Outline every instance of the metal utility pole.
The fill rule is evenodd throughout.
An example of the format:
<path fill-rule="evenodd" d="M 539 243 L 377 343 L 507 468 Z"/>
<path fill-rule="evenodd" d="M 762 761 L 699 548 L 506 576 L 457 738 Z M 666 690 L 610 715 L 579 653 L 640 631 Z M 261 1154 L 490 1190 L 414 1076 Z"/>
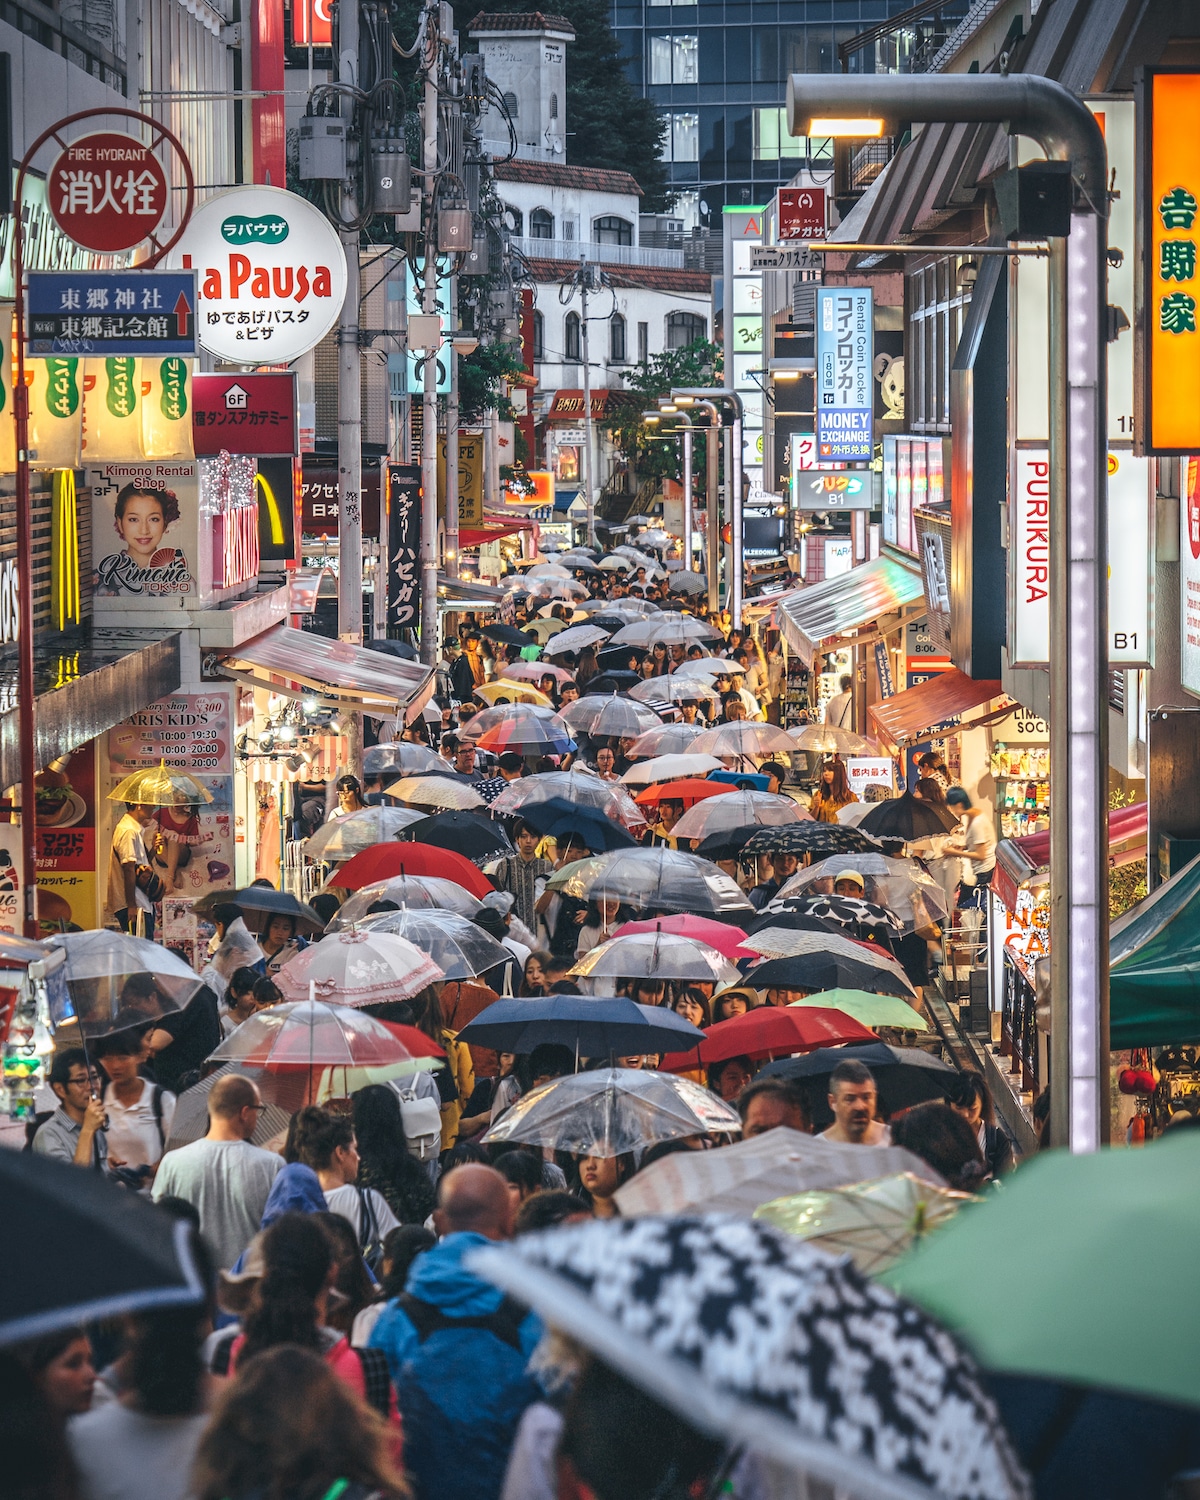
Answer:
<path fill-rule="evenodd" d="M 1106 438 L 1107 164 L 1103 134 L 1087 106 L 1059 83 L 1033 75 L 894 76 L 793 74 L 786 90 L 789 132 L 806 135 L 815 116 L 827 122 L 820 134 L 864 135 L 864 119 L 895 135 L 901 122 L 999 123 L 1038 142 L 1050 160 L 1070 162 L 1074 194 L 1070 237 L 1051 238 L 1049 318 L 1050 426 L 1050 730 L 1056 806 L 1051 821 L 1051 1142 L 1088 1153 L 1107 1143 L 1110 1133 L 1108 975 L 1107 443 Z"/>
<path fill-rule="evenodd" d="M 582 374 L 585 434 L 583 474 L 586 508 L 587 541 L 590 548 L 596 546 L 595 525 L 595 493 L 593 481 L 593 425 L 591 403 L 588 296 L 592 283 L 592 267 L 585 259 L 581 264 L 579 273 L 582 302 L 581 349 L 583 368 Z"/>
<path fill-rule="evenodd" d="M 359 229 L 340 229 L 347 267 L 347 286 L 337 332 L 338 364 L 338 627 L 340 640 L 359 644 L 362 639 L 363 581 L 362 577 L 361 454 L 362 429 L 360 352 L 359 343 L 360 288 Z M 347 140 L 353 142 L 356 104 L 353 91 L 359 87 L 359 0 L 339 5 L 339 81 L 347 91 L 340 95 L 342 117 L 346 120 Z M 344 222 L 358 222 L 355 164 L 350 163 L 341 189 L 341 216 Z M 367 142 L 358 142 L 358 151 L 367 149 Z"/>
<path fill-rule="evenodd" d="M 422 503 L 420 545 L 420 655 L 423 665 L 436 666 L 438 646 L 437 573 L 437 378 L 439 343 L 435 341 L 426 348 L 423 370 L 422 425 Z M 422 313 L 434 317 L 437 313 L 438 75 L 441 51 L 441 4 L 433 3 L 426 9 L 424 46 L 423 147 L 424 190 L 426 196 L 424 273 L 422 295 Z"/>
<path fill-rule="evenodd" d="M 446 491 L 445 520 L 445 572 L 451 579 L 459 578 L 459 529 L 460 525 L 459 504 L 459 425 L 458 355 L 452 344 L 453 329 L 448 347 L 450 387 L 447 403 L 445 483 Z M 451 303 L 453 320 L 457 298 L 452 292 Z"/>

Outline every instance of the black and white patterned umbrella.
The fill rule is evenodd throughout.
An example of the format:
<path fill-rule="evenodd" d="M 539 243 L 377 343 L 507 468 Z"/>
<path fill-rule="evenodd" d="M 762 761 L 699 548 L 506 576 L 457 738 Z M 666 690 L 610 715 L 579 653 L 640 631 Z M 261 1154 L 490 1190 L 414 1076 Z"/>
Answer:
<path fill-rule="evenodd" d="M 774 827 L 763 828 L 753 836 L 745 851 L 749 855 L 772 852 L 790 853 L 800 855 L 811 853 L 820 857 L 841 853 L 880 852 L 877 841 L 855 828 L 813 821 Z"/>
<path fill-rule="evenodd" d="M 775 909 L 786 911 L 851 928 L 884 927 L 896 932 L 902 931 L 904 924 L 896 915 L 877 903 L 850 896 L 813 894 L 771 904 Z"/>
<path fill-rule="evenodd" d="M 468 1267 L 514 1296 L 702 1432 L 847 1491 L 859 1500 L 907 1500 L 934 1495 L 959 1500 L 1024 1500 L 1031 1492 L 971 1358 L 928 1315 L 859 1274 L 851 1265 L 759 1222 L 711 1217 L 595 1220 L 480 1250 L 467 1259 Z"/>

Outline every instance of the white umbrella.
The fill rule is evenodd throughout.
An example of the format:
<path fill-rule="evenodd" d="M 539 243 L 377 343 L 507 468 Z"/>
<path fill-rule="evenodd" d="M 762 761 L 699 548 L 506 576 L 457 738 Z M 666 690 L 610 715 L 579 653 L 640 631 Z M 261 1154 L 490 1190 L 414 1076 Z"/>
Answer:
<path fill-rule="evenodd" d="M 595 646 L 607 641 L 610 632 L 600 627 L 589 624 L 582 624 L 575 626 L 571 626 L 557 633 L 544 647 L 543 654 L 551 657 L 570 652 L 577 652 L 589 646 Z"/>
<path fill-rule="evenodd" d="M 409 941 L 389 933 L 361 929 L 327 934 L 321 941 L 304 949 L 276 972 L 275 981 L 287 1000 L 297 1001 L 311 998 L 352 1007 L 409 999 L 430 984 L 444 977 L 442 969 Z"/>
<path fill-rule="evenodd" d="M 612 644 L 648 647 L 660 642 L 666 644 L 686 644 L 717 639 L 721 636 L 718 630 L 695 617 L 671 612 L 663 613 L 641 622 L 632 622 L 614 635 Z"/>
<path fill-rule="evenodd" d="M 813 724 L 793 732 L 795 747 L 801 750 L 829 755 L 878 756 L 882 753 L 880 748 L 875 742 L 846 729 L 837 726 Z"/>
<path fill-rule="evenodd" d="M 810 820 L 810 815 L 790 798 L 757 791 L 734 791 L 729 793 L 703 799 L 690 807 L 671 831 L 674 836 L 687 839 L 703 839 L 714 833 L 721 833 L 750 826 L 776 826 Z"/>
<path fill-rule="evenodd" d="M 731 675 L 731 665 L 728 659 L 711 656 L 706 656 L 699 658 L 689 658 L 672 669 L 672 677 L 692 677 L 710 681 L 718 677 Z"/>
<path fill-rule="evenodd" d="M 302 851 L 309 859 L 340 863 L 375 844 L 397 838 L 404 828 L 425 817 L 425 813 L 415 808 L 394 808 L 383 806 L 371 806 L 326 822 L 302 844 Z"/>
<path fill-rule="evenodd" d="M 468 783 L 450 774 L 430 775 L 403 778 L 384 789 L 388 794 L 403 802 L 419 807 L 452 810 L 464 810 L 486 806 L 485 799 Z"/>
<path fill-rule="evenodd" d="M 657 756 L 651 759 L 637 762 L 622 775 L 621 780 L 626 785 L 641 787 L 686 777 L 706 777 L 710 771 L 721 769 L 723 763 L 711 756 L 683 752 Z"/>
<path fill-rule="evenodd" d="M 530 578 L 569 579 L 572 575 L 568 568 L 557 563 L 545 562 L 539 562 L 529 568 L 524 576 Z"/>

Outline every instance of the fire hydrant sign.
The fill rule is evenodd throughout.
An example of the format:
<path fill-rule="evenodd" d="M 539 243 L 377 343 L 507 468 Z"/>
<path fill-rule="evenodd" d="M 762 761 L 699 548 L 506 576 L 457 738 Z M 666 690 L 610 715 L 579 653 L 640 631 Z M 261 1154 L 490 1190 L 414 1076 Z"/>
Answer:
<path fill-rule="evenodd" d="M 28 276 L 28 353 L 33 356 L 86 355 L 105 357 L 148 357 L 193 356 L 196 351 L 196 286 L 191 272 L 147 270 L 110 272 L 81 270 L 60 272 L 31 272 Z"/>
<path fill-rule="evenodd" d="M 336 324 L 345 295 L 347 276 L 343 246 L 329 221 L 308 201 L 282 189 L 256 186 L 235 189 L 210 199 L 194 215 L 183 238 L 171 254 L 171 262 L 196 273 L 200 301 L 198 335 L 201 346 L 219 359 L 244 365 L 290 363 L 316 346 Z"/>
<path fill-rule="evenodd" d="M 60 230 L 77 245 L 94 252 L 113 253 L 135 248 L 159 226 L 167 206 L 169 190 L 165 169 L 149 148 L 125 133 L 103 132 L 86 136 L 65 149 L 50 168 L 46 189 L 51 214 Z"/>

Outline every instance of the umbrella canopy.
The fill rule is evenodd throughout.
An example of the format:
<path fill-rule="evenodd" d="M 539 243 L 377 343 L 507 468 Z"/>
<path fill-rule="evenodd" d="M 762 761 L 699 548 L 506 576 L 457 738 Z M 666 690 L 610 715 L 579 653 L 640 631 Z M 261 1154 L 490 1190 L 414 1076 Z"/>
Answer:
<path fill-rule="evenodd" d="M 958 828 L 958 820 L 950 809 L 925 800 L 905 791 L 901 796 L 876 803 L 857 825 L 860 830 L 881 837 L 893 837 L 909 842 L 923 838 L 943 835 Z"/>
<path fill-rule="evenodd" d="M 771 959 L 787 959 L 818 955 L 835 956 L 856 961 L 869 961 L 885 969 L 899 979 L 903 974 L 902 968 L 886 950 L 882 951 L 842 932 L 816 932 L 787 928 L 765 927 L 746 937 L 744 945 Z"/>
<path fill-rule="evenodd" d="M 410 942 L 391 933 L 363 929 L 333 933 L 298 953 L 278 970 L 274 979 L 287 1000 L 317 999 L 352 1007 L 408 999 L 445 975 L 429 957 Z"/>
<path fill-rule="evenodd" d="M 879 852 L 875 840 L 855 829 L 810 820 L 800 823 L 764 828 L 756 832 L 745 848 L 746 855 L 775 852 L 801 855 L 812 854 L 819 858 L 838 853 Z"/>
<path fill-rule="evenodd" d="M 484 709 L 470 719 L 460 732 L 460 741 L 476 743 L 481 736 L 497 725 L 517 720 L 561 723 L 552 707 L 539 707 L 528 704 L 513 704 Z"/>
<path fill-rule="evenodd" d="M 692 1068 L 698 1061 L 706 1066 L 734 1057 L 745 1056 L 758 1060 L 847 1043 L 874 1040 L 872 1032 L 841 1011 L 811 1008 L 803 1009 L 765 1005 L 707 1028 L 705 1041 L 694 1051 L 678 1053 L 664 1060 L 664 1067 Z"/>
<path fill-rule="evenodd" d="M 796 731 L 793 736 L 795 748 L 805 751 L 829 755 L 876 756 L 881 753 L 878 746 L 872 741 L 847 729 L 836 726 L 812 724 Z"/>
<path fill-rule="evenodd" d="M 810 814 L 791 798 L 758 791 L 733 790 L 728 796 L 704 801 L 686 811 L 672 831 L 675 837 L 690 839 L 702 839 L 712 834 L 749 826 L 776 826 L 810 820 Z"/>
<path fill-rule="evenodd" d="M 185 1008 L 203 982 L 185 962 L 160 945 L 127 934 L 103 930 L 57 933 L 48 939 L 51 948 L 63 949 L 65 988 L 51 1004 L 51 1019 L 55 1029 L 76 1021 L 85 1039 L 91 1039 L 152 1022 Z"/>
<path fill-rule="evenodd" d="M 947 911 L 947 900 L 942 886 L 915 860 L 890 858 L 879 854 L 842 854 L 829 857 L 795 874 L 779 891 L 772 904 L 779 907 L 794 897 L 815 894 L 831 894 L 838 877 L 842 872 L 857 872 L 865 881 L 864 899 L 881 905 L 899 919 L 905 930 L 931 925 L 944 917 Z"/>
<path fill-rule="evenodd" d="M 338 862 L 350 859 L 355 854 L 378 843 L 397 838 L 406 827 L 424 819 L 424 814 L 417 809 L 371 806 L 324 823 L 302 846 L 304 855 L 315 861 Z"/>
<path fill-rule="evenodd" d="M 837 934 L 845 932 L 835 923 L 789 911 L 764 911 L 747 924 L 747 935 L 754 934 L 770 927 L 791 931 L 803 931 L 816 933 Z"/>
<path fill-rule="evenodd" d="M 501 679 L 481 684 L 475 688 L 475 695 L 490 706 L 499 706 L 515 703 L 520 703 L 540 707 L 553 707 L 552 700 L 529 684 Z"/>
<path fill-rule="evenodd" d="M 575 734 L 584 733 L 593 738 L 635 736 L 661 722 L 660 716 L 647 706 L 627 697 L 587 695 L 566 706 L 559 715 Z"/>
<path fill-rule="evenodd" d="M 336 884 L 353 890 L 400 875 L 434 876 L 455 883 L 480 900 L 494 889 L 485 876 L 466 859 L 450 850 L 413 842 L 397 842 L 373 846 L 357 855 L 340 868 L 335 878 Z"/>
<path fill-rule="evenodd" d="M 569 1152 L 609 1158 L 644 1149 L 657 1142 L 707 1134 L 740 1134 L 741 1124 L 737 1111 L 706 1089 L 686 1079 L 650 1070 L 607 1068 L 560 1078 L 523 1096 L 488 1130 L 483 1143 L 513 1140 Z M 592 1000 L 591 1005 L 611 1005 L 612 1001 Z"/>
<path fill-rule="evenodd" d="M 280 891 L 268 886 L 256 886 L 252 885 L 232 894 L 226 891 L 210 892 L 195 903 L 193 909 L 198 916 L 208 916 L 214 907 L 226 903 L 237 905 L 242 910 L 247 928 L 257 934 L 265 931 L 272 917 L 280 914 L 294 918 L 297 934 L 309 936 L 321 933 L 325 925 L 312 907 L 300 901 L 289 892 Z"/>
<path fill-rule="evenodd" d="M 158 807 L 205 804 L 214 801 L 211 793 L 196 779 L 184 771 L 167 767 L 162 760 L 159 767 L 136 770 L 121 780 L 108 795 L 108 800 Z"/>
<path fill-rule="evenodd" d="M 672 675 L 680 678 L 695 677 L 707 684 L 718 677 L 727 677 L 731 675 L 731 663 L 727 658 L 709 655 L 696 658 L 689 658 L 673 668 Z"/>
<path fill-rule="evenodd" d="M 649 647 L 659 642 L 669 645 L 718 640 L 721 634 L 715 627 L 693 616 L 681 614 L 662 612 L 642 622 L 631 622 L 613 637 L 613 644 Z"/>
<path fill-rule="evenodd" d="M 587 587 L 573 578 L 561 579 L 540 578 L 532 581 L 529 587 L 530 598 L 543 599 L 584 600 L 590 595 Z"/>
<path fill-rule="evenodd" d="M 710 712 L 718 706 L 719 698 L 715 691 L 700 677 L 678 677 L 673 674 L 648 678 L 632 687 L 629 694 L 637 700 L 652 703 L 668 703 L 691 702 L 702 705 Z"/>
<path fill-rule="evenodd" d="M 575 749 L 576 745 L 565 724 L 558 717 L 545 721 L 518 718 L 495 725 L 478 737 L 475 743 L 481 749 L 495 753 L 513 752 L 523 755 L 564 755 Z"/>
<path fill-rule="evenodd" d="M 343 1083 L 342 1094 L 390 1077 L 405 1077 L 437 1065 L 436 1058 L 415 1055 L 392 1029 L 373 1017 L 343 1005 L 305 999 L 260 1010 L 238 1026 L 211 1055 L 211 1061 L 233 1062 L 279 1075 L 275 1081 L 286 1094 L 290 1083 L 296 1106 L 313 1098 L 316 1070 L 336 1069 Z"/>
<path fill-rule="evenodd" d="M 795 916 L 819 921 L 824 927 L 837 926 L 852 930 L 857 938 L 868 939 L 870 934 L 902 933 L 904 925 L 900 918 L 877 903 L 855 897 L 810 895 L 796 899 L 789 899 L 786 904 L 778 908 L 768 907 L 759 918 L 760 924 L 765 925 L 778 917 Z"/>
<path fill-rule="evenodd" d="M 610 668 L 590 680 L 583 691 L 583 697 L 600 696 L 610 696 L 617 693 L 627 692 L 629 688 L 642 680 L 638 674 L 632 671 Z"/>
<path fill-rule="evenodd" d="M 513 955 L 490 934 L 470 919 L 446 910 L 402 909 L 395 911 L 376 913 L 362 919 L 360 932 L 391 934 L 406 940 L 428 957 L 442 972 L 442 977 L 446 982 L 473 979 L 510 960 Z"/>
<path fill-rule="evenodd" d="M 555 634 L 553 639 L 545 646 L 545 655 L 556 656 L 572 652 L 577 652 L 589 646 L 594 646 L 607 640 L 610 632 L 592 624 L 583 624 L 575 626 L 571 626 Z"/>
<path fill-rule="evenodd" d="M 545 1322 L 580 1343 L 638 1388 L 735 1452 L 745 1446 L 787 1473 L 779 1492 L 799 1492 L 798 1473 L 871 1500 L 909 1500 L 932 1493 L 955 1500 L 1023 1500 L 1030 1493 L 997 1414 L 972 1362 L 937 1324 L 854 1268 L 767 1225 L 715 1218 L 619 1219 L 577 1224 L 471 1253 L 467 1267 L 533 1308 Z"/>
<path fill-rule="evenodd" d="M 417 775 L 428 772 L 445 772 L 446 762 L 426 746 L 407 742 L 385 742 L 364 749 L 363 762 L 364 775 L 368 777 L 388 775 Z"/>
<path fill-rule="evenodd" d="M 759 989 L 805 990 L 813 992 L 836 988 L 856 988 L 878 993 L 905 997 L 913 994 L 913 988 L 903 971 L 895 962 L 861 947 L 859 953 L 852 957 L 839 952 L 815 951 L 784 958 L 769 959 L 749 971 L 745 980 Z M 823 940 L 817 935 L 813 940 L 819 945 Z"/>
<path fill-rule="evenodd" d="M 741 915 L 754 910 L 736 883 L 706 860 L 662 846 L 618 851 L 569 864 L 552 874 L 547 886 L 583 900 L 616 899 L 639 910 Z"/>
<path fill-rule="evenodd" d="M 272 1090 L 273 1079 L 268 1079 L 263 1069 L 247 1067 L 234 1063 L 224 1063 L 213 1072 L 178 1096 L 165 1146 L 167 1152 L 206 1136 L 209 1126 L 208 1098 L 212 1090 L 222 1077 L 235 1073 L 249 1078 L 258 1085 L 265 1103 Z M 307 1095 L 306 1080 L 299 1080 L 299 1087 L 288 1091 L 292 1095 L 286 1106 L 273 1101 L 260 1111 L 254 1131 L 250 1138 L 251 1144 L 267 1149 L 273 1140 L 286 1132 L 290 1116 Z"/>
<path fill-rule="evenodd" d="M 700 857 L 714 861 L 741 860 L 743 850 L 756 830 L 755 825 L 715 830 L 694 846 L 693 852 Z"/>
<path fill-rule="evenodd" d="M 808 996 L 790 1003 L 790 1007 L 814 1007 L 834 1009 L 847 1014 L 864 1026 L 873 1029 L 888 1027 L 906 1030 L 927 1031 L 929 1027 L 923 1016 L 916 1012 L 909 1003 L 898 997 L 871 993 L 861 990 L 837 988 Z"/>
<path fill-rule="evenodd" d="M 555 618 L 543 617 L 530 620 L 524 628 L 527 633 L 535 638 L 538 643 L 545 649 L 547 642 L 555 635 L 566 629 L 565 621 Z"/>
<path fill-rule="evenodd" d="M 192 1253 L 192 1227 L 156 1208 L 142 1196 L 109 1182 L 104 1175 L 40 1155 L 4 1149 L 0 1154 L 0 1195 L 3 1199 L 8 1269 L 0 1299 L 0 1346 L 29 1340 L 121 1315 L 203 1303 L 207 1293 Z"/>
<path fill-rule="evenodd" d="M 443 770 L 444 773 L 405 777 L 386 787 L 387 794 L 413 806 L 430 809 L 463 810 L 485 806 L 485 800 L 470 784 Z"/>
<path fill-rule="evenodd" d="M 621 778 L 624 785 L 639 787 L 691 777 L 704 778 L 709 771 L 721 769 L 721 762 L 712 756 L 683 753 L 665 754 L 637 762 L 626 771 Z"/>
<path fill-rule="evenodd" d="M 905 1173 L 831 1190 L 814 1190 L 770 1201 L 757 1210 L 754 1217 L 833 1255 L 849 1255 L 863 1275 L 874 1275 L 893 1265 L 902 1255 L 931 1231 L 949 1222 L 964 1204 L 976 1201 L 969 1195 L 934 1185 L 913 1174 Z"/>
<path fill-rule="evenodd" d="M 525 576 L 529 578 L 539 577 L 562 578 L 572 577 L 569 569 L 556 563 L 544 562 L 536 562 L 528 568 Z"/>
<path fill-rule="evenodd" d="M 889 1272 L 886 1279 L 954 1330 L 989 1369 L 1123 1391 L 1195 1407 L 1198 1403 L 1195 1364 L 1197 1301 L 1193 1254 L 1200 1189 L 1200 1151 L 1192 1131 L 1178 1131 L 1143 1151 L 1109 1150 L 1086 1156 L 1057 1151 L 1039 1155 L 1006 1182 L 1004 1190 L 969 1210 Z M 980 1292 L 997 1266 L 1009 1264 L 1017 1244 L 1023 1244 L 1021 1295 L 1010 1308 L 1006 1299 Z M 1129 1329 L 1146 1330 L 1146 1338 L 1129 1338 Z"/>
<path fill-rule="evenodd" d="M 713 781 L 692 776 L 665 783 L 655 783 L 637 794 L 636 801 L 640 807 L 656 808 L 662 799 L 682 801 L 687 809 L 708 798 L 729 795 L 735 790 L 731 783 Z"/>
<path fill-rule="evenodd" d="M 691 744 L 704 732 L 703 725 L 678 723 L 656 726 L 640 735 L 632 748 L 632 754 L 639 757 L 656 757 L 669 754 L 690 753 Z"/>
<path fill-rule="evenodd" d="M 729 756 L 741 757 L 746 756 L 761 757 L 779 753 L 789 754 L 794 747 L 789 736 L 776 726 L 762 722 L 744 720 L 711 728 L 696 740 L 693 748 L 698 752 L 722 757 Z"/>
<path fill-rule="evenodd" d="M 640 1005 L 626 998 L 552 994 L 541 998 L 502 999 L 485 1008 L 457 1034 L 463 1040 L 472 1044 L 526 1055 L 539 1045 L 552 1043 L 568 1047 L 579 1056 L 604 1058 L 632 1056 L 695 1045 L 703 1035 L 681 1016 L 665 1008 Z"/>
<path fill-rule="evenodd" d="M 502 827 L 490 819 L 471 812 L 445 812 L 423 818 L 408 829 L 406 836 L 427 845 L 450 850 L 473 862 L 511 854 L 513 847 Z"/>
<path fill-rule="evenodd" d="M 816 1050 L 803 1057 L 784 1059 L 766 1064 L 762 1070 L 762 1076 L 780 1076 L 797 1081 L 806 1096 L 815 1128 L 822 1129 L 833 1121 L 827 1099 L 830 1073 L 841 1062 L 853 1059 L 865 1063 L 874 1076 L 878 1092 L 878 1111 L 885 1118 L 898 1111 L 929 1100 L 944 1100 L 960 1074 L 953 1065 L 921 1049 L 893 1047 L 876 1040 L 868 1044 Z"/>
<path fill-rule="evenodd" d="M 645 827 L 646 820 L 638 806 L 620 783 L 604 781 L 594 774 L 581 769 L 573 769 L 568 772 L 546 772 L 524 778 L 509 784 L 490 805 L 493 816 L 525 815 L 528 808 L 534 804 L 560 797 L 578 806 L 594 808 L 636 834 Z"/>
<path fill-rule="evenodd" d="M 670 592 L 695 596 L 707 592 L 707 580 L 705 576 L 691 571 L 680 571 L 673 574 L 669 582 L 668 587 Z"/>
<path fill-rule="evenodd" d="M 497 621 L 481 626 L 481 635 L 494 642 L 506 644 L 514 644 L 521 647 L 531 644 L 530 638 L 520 630 L 510 625 Z"/>
<path fill-rule="evenodd" d="M 623 826 L 596 809 L 578 806 L 561 797 L 551 797 L 544 802 L 529 804 L 523 813 L 524 821 L 542 835 L 560 842 L 572 835 L 581 838 L 589 851 L 596 854 L 620 848 L 636 847 L 636 840 Z"/>
<path fill-rule="evenodd" d="M 613 933 L 614 938 L 660 932 L 691 938 L 713 949 L 732 962 L 747 956 L 747 950 L 742 947 L 743 932 L 741 928 L 688 913 L 660 917 L 645 921 L 626 922 Z"/>
<path fill-rule="evenodd" d="M 499 680 L 522 683 L 538 683 L 546 676 L 550 676 L 558 686 L 574 680 L 572 673 L 548 662 L 522 662 L 505 664 Z"/>
<path fill-rule="evenodd" d="M 392 902 L 400 910 L 442 910 L 473 919 L 483 908 L 482 902 L 454 881 L 438 877 L 405 875 L 372 882 L 362 887 L 345 901 L 329 924 L 328 931 L 333 932 L 346 930 L 367 917 L 371 906 L 383 902 Z"/>
<path fill-rule="evenodd" d="M 722 986 L 739 983 L 741 974 L 720 952 L 695 938 L 656 931 L 636 935 L 614 936 L 591 950 L 570 969 L 572 976 L 582 979 L 612 978 L 710 982 Z"/>

